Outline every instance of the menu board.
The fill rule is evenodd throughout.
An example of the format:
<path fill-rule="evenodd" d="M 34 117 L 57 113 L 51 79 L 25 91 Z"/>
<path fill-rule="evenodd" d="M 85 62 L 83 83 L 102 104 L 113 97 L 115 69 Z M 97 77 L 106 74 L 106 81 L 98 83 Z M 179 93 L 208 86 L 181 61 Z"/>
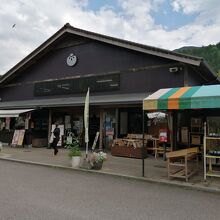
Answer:
<path fill-rule="evenodd" d="M 25 130 L 15 130 L 14 133 L 11 145 L 15 147 L 16 146 L 22 146 L 24 138 Z"/>

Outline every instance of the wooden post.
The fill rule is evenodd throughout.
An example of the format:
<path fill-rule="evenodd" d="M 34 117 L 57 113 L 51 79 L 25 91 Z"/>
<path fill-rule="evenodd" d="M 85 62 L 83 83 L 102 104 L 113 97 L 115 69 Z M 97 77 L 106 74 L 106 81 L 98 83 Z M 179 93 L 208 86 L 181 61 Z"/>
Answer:
<path fill-rule="evenodd" d="M 119 127 L 118 125 L 119 121 L 119 111 L 118 107 L 115 111 L 115 122 L 116 120 L 115 126 L 116 124 L 115 129 L 115 138 L 118 138 L 118 133 L 119 129 L 118 131 Z"/>
<path fill-rule="evenodd" d="M 142 139 L 143 137 L 142 143 L 143 141 L 142 146 L 142 177 L 146 176 L 145 175 L 145 162 L 144 155 L 145 157 L 144 152 L 144 143 L 145 129 L 145 112 L 143 109 L 142 120 L 142 127 L 143 135 Z"/>
<path fill-rule="evenodd" d="M 187 87 L 188 85 L 188 67 L 186 64 L 184 67 L 184 87 Z"/>
<path fill-rule="evenodd" d="M 170 164 L 171 160 L 170 162 L 170 158 L 168 158 L 167 166 L 168 170 L 168 179 L 170 179 L 170 172 L 171 174 Z"/>
<path fill-rule="evenodd" d="M 185 161 L 185 174 L 186 180 L 188 183 L 188 156 L 187 155 L 184 157 Z"/>
<path fill-rule="evenodd" d="M 173 141 L 172 147 L 173 145 L 173 150 L 176 150 L 177 140 L 177 122 L 178 124 L 177 119 L 177 112 L 175 111 L 173 111 L 173 127 L 172 125 L 173 129 L 173 135 L 172 136 L 173 138 L 172 143 Z"/>
<path fill-rule="evenodd" d="M 170 137 L 170 143 L 171 151 L 173 151 L 173 113 L 172 112 L 168 112 L 168 117 L 167 115 L 168 119 L 169 123 L 168 121 L 169 124 L 168 127 L 170 131 L 170 135 L 169 133 Z"/>
<path fill-rule="evenodd" d="M 52 111 L 53 110 L 49 109 L 49 113 L 48 126 L 48 145 L 49 147 L 50 136 L 51 136 L 52 122 Z"/>
<path fill-rule="evenodd" d="M 99 138 L 99 149 L 102 149 L 103 147 L 103 109 L 100 109 L 100 120 L 99 131 L 100 133 Z"/>
<path fill-rule="evenodd" d="M 203 145 L 203 161 L 204 165 L 203 163 L 204 169 L 204 179 L 206 182 L 206 174 L 207 170 L 206 165 L 206 134 L 207 136 L 206 131 L 206 121 L 204 124 L 204 130 Z"/>

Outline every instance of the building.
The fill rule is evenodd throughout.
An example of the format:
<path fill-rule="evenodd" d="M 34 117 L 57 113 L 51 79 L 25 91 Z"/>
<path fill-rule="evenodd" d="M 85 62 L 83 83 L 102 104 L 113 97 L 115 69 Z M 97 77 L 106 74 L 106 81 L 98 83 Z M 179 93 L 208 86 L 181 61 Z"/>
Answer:
<path fill-rule="evenodd" d="M 202 58 L 184 55 L 171 51 L 132 42 L 103 35 L 79 29 L 66 24 L 52 36 L 0 78 L 0 92 L 1 128 L 0 139 L 10 144 L 14 129 L 21 127 L 31 127 L 33 131 L 33 140 L 36 145 L 45 145 L 49 139 L 52 125 L 57 121 L 64 126 L 64 133 L 71 131 L 79 134 L 83 134 L 83 109 L 86 92 L 90 86 L 90 141 L 92 142 L 97 131 L 100 131 L 99 147 L 106 146 L 113 137 L 119 137 L 131 133 L 142 133 L 142 101 L 149 94 L 161 88 L 201 85 L 217 82 L 216 76 Z M 17 110 L 23 112 L 23 121 L 18 115 Z M 31 109 L 31 114 L 24 114 Z"/>

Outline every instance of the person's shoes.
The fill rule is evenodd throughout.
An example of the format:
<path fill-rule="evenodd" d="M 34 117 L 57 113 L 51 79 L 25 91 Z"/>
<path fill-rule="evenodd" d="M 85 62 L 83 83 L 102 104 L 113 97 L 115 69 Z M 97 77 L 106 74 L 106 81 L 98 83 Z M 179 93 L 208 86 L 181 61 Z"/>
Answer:
<path fill-rule="evenodd" d="M 57 148 L 54 153 L 54 155 L 57 155 L 58 151 Z"/>

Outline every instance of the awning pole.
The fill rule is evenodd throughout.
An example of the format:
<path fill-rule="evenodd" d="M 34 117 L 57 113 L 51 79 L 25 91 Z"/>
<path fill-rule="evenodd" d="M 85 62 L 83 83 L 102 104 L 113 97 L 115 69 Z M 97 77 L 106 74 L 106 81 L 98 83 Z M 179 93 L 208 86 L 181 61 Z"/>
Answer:
<path fill-rule="evenodd" d="M 142 147 L 142 177 L 146 176 L 145 175 L 145 166 L 144 155 L 145 157 L 144 152 L 144 140 L 145 126 L 145 112 L 143 109 L 143 112 L 142 121 L 143 119 L 142 124 L 143 138 L 142 142 L 143 140 Z"/>
<path fill-rule="evenodd" d="M 178 120 L 177 113 L 174 109 L 173 114 L 173 141 L 172 139 L 173 143 L 173 149 L 171 150 L 176 150 L 177 148 L 177 128 Z"/>

